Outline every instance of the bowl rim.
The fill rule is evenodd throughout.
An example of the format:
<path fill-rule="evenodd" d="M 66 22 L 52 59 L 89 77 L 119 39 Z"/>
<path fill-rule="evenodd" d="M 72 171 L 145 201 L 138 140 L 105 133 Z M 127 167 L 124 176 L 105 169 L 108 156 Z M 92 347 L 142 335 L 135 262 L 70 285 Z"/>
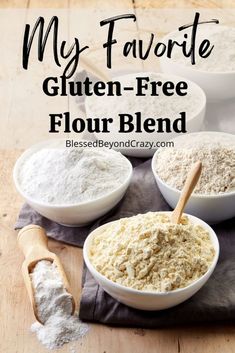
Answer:
<path fill-rule="evenodd" d="M 177 60 L 173 60 L 172 58 L 164 57 L 166 56 L 162 56 L 159 58 L 160 62 L 169 61 L 182 69 L 186 69 L 191 70 L 196 73 L 199 73 L 211 75 L 211 76 L 216 75 L 227 75 L 225 76 L 235 75 L 235 69 L 230 71 L 219 71 L 213 72 L 205 70 L 197 69 L 191 65 L 192 66 L 187 66 L 183 64 L 178 62 Z M 164 43 L 168 38 L 177 33 L 179 33 L 179 31 L 177 30 L 175 30 L 168 33 L 161 38 L 162 42 Z M 233 26 L 219 25 L 220 27 L 227 28 L 231 28 L 235 29 L 235 27 Z"/>
<path fill-rule="evenodd" d="M 158 181 L 165 187 L 171 191 L 176 193 L 179 194 L 181 193 L 181 190 L 171 186 L 161 179 L 157 172 L 156 173 L 155 167 L 157 156 L 157 154 L 161 152 L 160 151 L 164 149 L 164 147 L 160 147 L 160 148 L 156 150 L 152 158 L 151 164 L 151 168 L 155 178 Z M 235 190 L 233 190 L 233 191 L 221 193 L 222 194 L 197 194 L 193 193 L 190 197 L 190 199 L 197 199 L 195 198 L 202 199 L 206 199 L 210 198 L 214 199 L 219 198 L 225 198 L 235 194 Z M 201 131 L 197 132 L 187 133 L 185 136 L 195 134 L 207 133 L 222 134 L 233 136 L 232 134 L 222 132 L 214 131 Z M 169 140 L 173 141 L 179 138 L 180 137 L 184 137 L 181 135 Z"/>
<path fill-rule="evenodd" d="M 88 253 L 89 247 L 89 243 L 94 235 L 94 232 L 98 229 L 119 221 L 120 220 L 109 222 L 97 228 L 90 233 L 87 237 L 84 243 L 83 250 L 83 256 L 86 266 L 94 278 L 93 271 L 97 277 L 102 280 L 107 281 L 111 285 L 117 289 L 130 293 L 138 295 L 154 296 L 158 296 L 160 297 L 164 296 L 168 296 L 184 292 L 190 288 L 194 287 L 198 283 L 202 281 L 208 274 L 212 274 L 217 264 L 220 252 L 220 247 L 217 235 L 211 227 L 205 222 L 199 218 L 195 216 L 191 215 L 187 213 L 182 214 L 188 216 L 190 220 L 195 220 L 199 223 L 196 223 L 204 226 L 209 232 L 213 247 L 214 247 L 215 253 L 213 260 L 206 272 L 202 276 L 185 287 L 176 289 L 171 291 L 164 292 L 150 291 L 145 291 L 136 289 L 122 285 L 111 280 L 106 277 L 96 270 L 96 269 L 92 264 L 89 258 Z M 171 213 L 171 211 L 155 211 L 158 213 Z"/>
<path fill-rule="evenodd" d="M 112 76 L 112 80 L 118 79 L 119 80 L 123 77 L 132 76 L 137 77 L 137 75 L 149 75 L 147 76 L 153 75 L 168 78 L 170 79 L 171 77 L 175 79 L 176 80 L 180 80 L 189 83 L 193 86 L 193 91 L 195 91 L 195 95 L 199 95 L 200 93 L 201 98 L 201 102 L 199 105 L 186 120 L 186 121 L 190 121 L 196 118 L 199 114 L 203 112 L 206 107 L 207 103 L 207 98 L 205 93 L 203 89 L 195 82 L 194 81 L 179 75 L 175 75 L 175 74 L 157 71 L 156 72 L 152 71 L 137 71 L 135 72 L 125 73 L 121 75 L 117 75 L 113 77 Z M 89 106 L 89 98 L 88 96 L 85 100 L 85 108 L 91 111 L 90 107 Z M 96 96 L 90 96 L 92 97 L 96 97 L 93 99 L 100 98 Z M 97 135 L 96 132 L 95 135 Z"/>
<path fill-rule="evenodd" d="M 13 168 L 13 178 L 16 189 L 25 200 L 42 207 L 61 209 L 62 208 L 70 208 L 84 206 L 88 206 L 99 202 L 104 200 L 109 197 L 113 194 L 120 191 L 124 185 L 128 187 L 132 178 L 133 172 L 133 167 L 130 161 L 120 152 L 116 151 L 112 149 L 104 148 L 99 148 L 101 149 L 110 150 L 115 153 L 122 155 L 123 159 L 129 168 L 128 176 L 121 185 L 114 189 L 110 192 L 100 197 L 87 201 L 70 204 L 52 204 L 37 200 L 27 195 L 21 188 L 20 183 L 18 179 L 18 175 L 19 169 L 24 161 L 33 154 L 38 151 L 42 148 L 50 145 L 57 144 L 61 143 L 68 139 L 62 138 L 58 138 L 56 139 L 47 139 L 33 145 L 25 150 L 17 159 Z M 79 141 L 87 141 L 89 140 L 82 139 Z M 85 147 L 85 148 L 92 149 L 92 148 Z M 80 148 L 79 146 L 74 149 Z M 99 149 L 98 147 L 94 149 Z"/>

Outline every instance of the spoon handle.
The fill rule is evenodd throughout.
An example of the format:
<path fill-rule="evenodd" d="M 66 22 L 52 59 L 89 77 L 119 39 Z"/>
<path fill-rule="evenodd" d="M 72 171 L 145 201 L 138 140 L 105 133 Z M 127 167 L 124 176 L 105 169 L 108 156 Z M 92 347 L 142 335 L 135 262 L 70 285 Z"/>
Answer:
<path fill-rule="evenodd" d="M 196 185 L 198 181 L 201 174 L 202 167 L 202 163 L 199 161 L 194 164 L 192 168 L 188 174 L 185 184 L 183 188 L 178 202 L 173 212 L 172 211 L 171 219 L 172 223 L 179 224 L 183 212 L 186 204 Z"/>

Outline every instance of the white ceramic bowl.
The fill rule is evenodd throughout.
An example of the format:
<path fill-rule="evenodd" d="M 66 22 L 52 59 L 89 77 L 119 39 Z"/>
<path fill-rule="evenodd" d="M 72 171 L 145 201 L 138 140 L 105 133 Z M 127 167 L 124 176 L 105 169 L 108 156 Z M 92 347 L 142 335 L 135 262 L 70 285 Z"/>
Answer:
<path fill-rule="evenodd" d="M 146 72 L 142 73 L 134 73 L 122 75 L 113 78 L 123 83 L 123 86 L 128 86 L 127 82 L 137 76 L 155 76 L 155 79 L 168 80 L 172 79 L 178 81 L 186 81 L 190 86 L 194 92 L 200 99 L 200 104 L 196 107 L 194 112 L 189 116 L 187 118 L 186 122 L 187 128 L 187 132 L 194 132 L 200 130 L 204 120 L 206 108 L 206 96 L 202 89 L 195 83 L 191 81 L 173 74 L 168 75 L 161 73 Z M 142 133 L 131 132 L 129 133 L 119 133 L 119 127 L 117 128 L 114 123 L 110 125 L 110 133 L 94 133 L 96 139 L 105 140 L 103 141 L 112 142 L 121 141 L 122 143 L 127 144 L 131 141 L 146 142 L 156 143 L 156 141 L 160 142 L 164 142 L 178 135 L 176 132 L 164 133 L 156 133 L 158 132 L 148 133 L 142 130 Z M 157 148 L 156 147 L 151 149 L 147 148 L 139 148 L 129 145 L 128 147 L 118 148 L 114 147 L 115 149 L 128 156 L 139 157 L 152 157 Z M 87 117 L 99 116 L 99 112 L 97 112 L 95 106 L 92 102 L 93 96 L 91 99 L 87 98 L 85 102 Z M 118 118 L 116 111 L 111 103 L 108 109 L 109 109 L 108 117 L 113 119 L 114 122 Z M 141 109 L 142 115 L 142 120 L 147 117 L 150 117 L 149 113 Z M 121 100 L 125 100 L 125 96 L 118 97 L 119 101 L 117 101 L 117 107 L 121 107 Z M 157 96 L 156 99 L 156 111 L 158 103 Z M 147 99 L 147 97 L 140 97 L 140 99 Z M 137 111 L 140 107 L 138 106 L 135 111 Z M 160 118 L 157 115 L 153 118 Z M 127 111 L 124 113 L 132 113 Z M 177 114 L 181 112 L 178 110 Z M 99 97 L 94 99 L 100 99 Z"/>
<path fill-rule="evenodd" d="M 114 207 L 123 197 L 130 183 L 133 169 L 131 163 L 123 156 L 125 162 L 129 168 L 128 176 L 122 184 L 122 185 L 106 195 L 91 201 L 68 205 L 52 205 L 48 203 L 43 203 L 29 197 L 22 189 L 18 180 L 18 173 L 24 160 L 37 151 L 44 147 L 52 146 L 54 143 L 58 144 L 58 140 L 49 140 L 35 145 L 25 151 L 19 158 L 14 166 L 13 175 L 14 182 L 17 190 L 30 206 L 40 214 L 49 219 L 63 225 L 70 226 L 82 226 L 87 224 L 102 216 Z"/>
<path fill-rule="evenodd" d="M 101 233 L 105 227 L 109 227 L 110 222 L 96 229 L 91 233 L 90 233 L 85 242 L 83 250 L 83 254 L 86 265 L 94 278 L 105 291 L 118 301 L 131 307 L 143 310 L 160 310 L 169 308 L 179 304 L 190 298 L 192 296 L 205 284 L 213 272 L 219 256 L 219 243 L 216 235 L 210 226 L 201 220 L 191 215 L 187 215 L 194 224 L 199 224 L 209 231 L 212 243 L 215 250 L 215 256 L 211 265 L 206 273 L 187 287 L 167 292 L 158 292 L 142 291 L 126 287 L 116 283 L 108 279 L 97 271 L 92 264 L 89 258 L 89 250 L 94 236 Z M 112 223 L 118 222 L 116 221 Z"/>
<path fill-rule="evenodd" d="M 235 216 L 235 191 L 225 193 L 216 195 L 192 194 L 185 208 L 185 212 L 186 212 L 202 219 L 206 222 L 210 224 L 215 224 L 220 222 L 231 218 Z M 154 155 L 152 161 L 152 170 L 157 184 L 163 196 L 169 205 L 174 209 L 179 199 L 180 195 L 180 190 L 172 187 L 162 180 L 157 173 L 155 165 L 158 153 L 162 152 L 160 148 Z M 201 132 L 197 134 L 201 134 L 203 140 L 203 134 L 210 134 L 224 136 L 232 136 L 232 135 L 223 133 L 213 132 Z M 172 140 L 175 141 L 181 137 L 181 136 Z"/>
<path fill-rule="evenodd" d="M 235 97 L 235 71 L 221 72 L 212 72 L 196 69 L 192 66 L 187 66 L 172 59 L 168 58 L 164 55 L 165 56 L 160 57 L 160 65 L 163 72 L 169 74 L 173 74 L 178 75 L 184 77 L 189 80 L 191 80 L 200 86 L 204 91 L 209 101 L 215 101 L 225 99 L 229 99 Z M 162 40 L 164 42 L 171 38 L 175 38 L 175 36 L 178 31 L 173 31 L 165 36 Z M 217 59 L 220 60 L 220 58 Z"/>

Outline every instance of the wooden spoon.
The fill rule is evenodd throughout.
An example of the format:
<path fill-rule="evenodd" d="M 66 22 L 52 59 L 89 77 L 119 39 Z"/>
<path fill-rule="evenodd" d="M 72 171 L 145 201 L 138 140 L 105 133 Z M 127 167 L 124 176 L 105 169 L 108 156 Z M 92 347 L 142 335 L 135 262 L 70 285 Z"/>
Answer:
<path fill-rule="evenodd" d="M 30 276 L 30 274 L 33 270 L 35 266 L 38 262 L 42 260 L 46 260 L 54 262 L 63 281 L 65 290 L 72 295 L 70 287 L 69 283 L 60 260 L 55 254 L 49 251 L 48 246 L 48 240 L 45 231 L 42 227 L 35 225 L 29 225 L 23 228 L 22 228 L 18 235 L 17 241 L 20 248 L 23 252 L 25 257 L 22 267 L 22 272 L 24 280 L 26 287 L 35 316 L 38 321 L 43 324 L 38 316 L 36 304 L 34 296 L 34 290 Z M 75 302 L 73 296 L 72 297 L 72 311 L 71 316 L 75 310 Z"/>
<path fill-rule="evenodd" d="M 171 219 L 172 223 L 174 223 L 179 224 L 181 219 L 182 214 L 186 204 L 194 189 L 198 181 L 201 174 L 202 167 L 202 163 L 199 161 L 194 164 L 192 168 L 188 174 L 185 184 L 183 188 L 178 202 L 173 212 L 172 211 Z"/>

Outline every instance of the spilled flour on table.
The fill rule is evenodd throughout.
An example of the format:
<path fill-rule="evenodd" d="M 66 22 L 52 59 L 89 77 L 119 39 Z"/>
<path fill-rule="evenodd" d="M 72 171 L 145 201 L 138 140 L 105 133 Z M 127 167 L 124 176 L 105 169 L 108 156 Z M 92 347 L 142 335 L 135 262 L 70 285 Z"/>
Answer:
<path fill-rule="evenodd" d="M 64 344 L 69 342 L 78 340 L 86 334 L 88 330 L 88 326 L 80 321 L 77 314 L 71 316 L 72 310 L 72 297 L 64 288 L 62 280 L 55 264 L 45 260 L 42 260 L 37 263 L 31 275 L 32 282 L 35 293 L 35 299 L 37 307 L 37 311 L 40 321 L 44 323 L 44 325 L 36 321 L 31 327 L 31 331 L 36 333 L 38 340 L 49 349 L 53 349 L 61 347 Z"/>

